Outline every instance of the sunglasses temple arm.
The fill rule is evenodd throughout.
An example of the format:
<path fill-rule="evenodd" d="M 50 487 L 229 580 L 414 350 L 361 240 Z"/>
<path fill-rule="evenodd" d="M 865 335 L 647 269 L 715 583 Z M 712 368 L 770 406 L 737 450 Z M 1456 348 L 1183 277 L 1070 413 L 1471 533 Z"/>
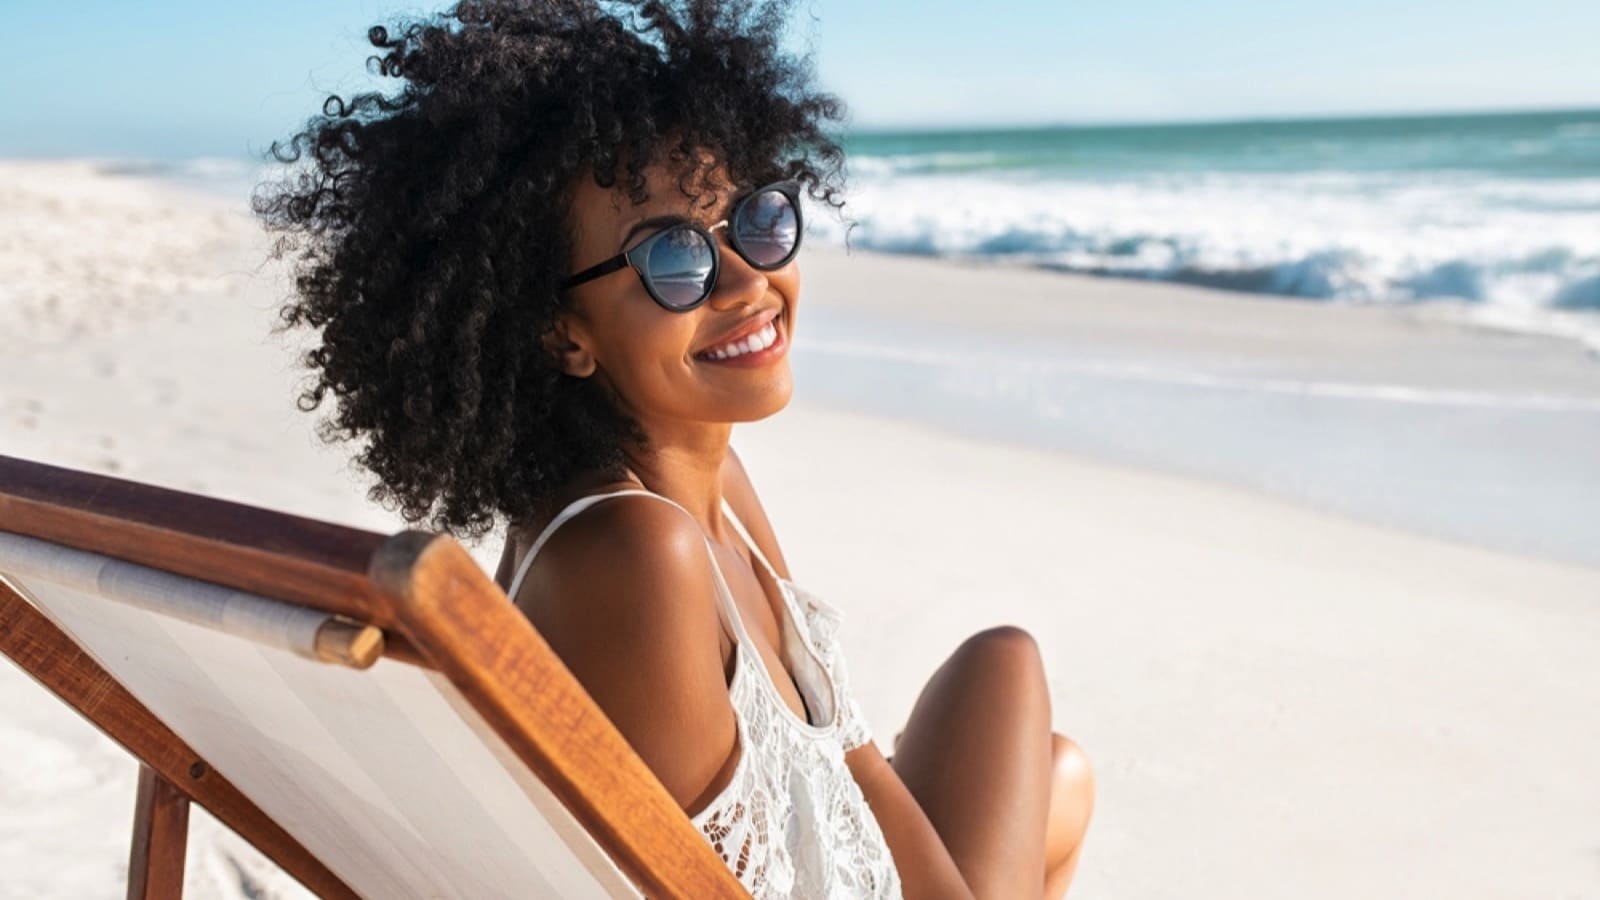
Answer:
<path fill-rule="evenodd" d="M 569 288 L 617 270 L 627 265 L 627 254 L 624 252 L 569 277 L 559 284 L 559 289 L 564 290 Z"/>

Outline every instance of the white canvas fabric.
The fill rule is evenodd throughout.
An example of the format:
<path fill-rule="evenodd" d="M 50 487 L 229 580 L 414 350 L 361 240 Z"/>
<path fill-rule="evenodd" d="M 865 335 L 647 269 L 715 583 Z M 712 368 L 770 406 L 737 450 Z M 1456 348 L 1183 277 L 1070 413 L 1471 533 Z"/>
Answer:
<path fill-rule="evenodd" d="M 316 659 L 315 643 L 318 630 L 333 617 L 328 613 L 138 565 L 19 534 L 0 532 L 0 553 L 13 577 L 39 576 L 67 588 L 117 601 Z"/>
<path fill-rule="evenodd" d="M 13 542 L 0 547 L 0 576 L 82 646 L 96 661 L 250 799 L 363 897 L 480 899 L 501 897 L 642 898 L 642 894 L 548 789 L 538 781 L 442 675 L 385 658 L 365 671 L 317 662 L 283 649 L 97 595 L 77 571 L 119 569 L 124 577 L 144 577 L 154 570 L 70 548 L 22 561 Z M 198 602 L 217 586 L 168 574 L 161 584 Z"/>

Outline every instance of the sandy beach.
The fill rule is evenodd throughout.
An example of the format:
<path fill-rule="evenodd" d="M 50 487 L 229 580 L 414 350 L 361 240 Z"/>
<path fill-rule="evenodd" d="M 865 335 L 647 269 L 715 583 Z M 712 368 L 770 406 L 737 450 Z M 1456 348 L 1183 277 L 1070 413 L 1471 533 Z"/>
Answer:
<path fill-rule="evenodd" d="M 794 340 L 795 402 L 770 420 L 736 425 L 733 435 L 797 579 L 846 613 L 843 637 L 859 697 L 885 749 L 933 669 L 970 632 L 1005 622 L 1029 629 L 1047 654 L 1056 729 L 1083 744 L 1097 768 L 1099 797 L 1072 898 L 1600 898 L 1600 515 L 1600 465 L 1600 358 L 1578 343 L 1475 326 L 1437 305 L 1398 312 L 816 247 L 803 255 L 804 292 Z M 67 163 L 0 163 L 0 453 L 116 475 L 386 532 L 409 526 L 368 501 L 347 447 L 320 445 L 292 397 L 301 378 L 295 343 L 267 334 L 286 285 L 241 204 Z M 7 662 L 0 679 L 0 899 L 121 896 L 137 766 L 131 759 Z M 287 898 L 308 894 L 199 810 L 193 815 L 187 898 Z M 499 532 L 468 549 L 491 572 L 502 548 Z"/>

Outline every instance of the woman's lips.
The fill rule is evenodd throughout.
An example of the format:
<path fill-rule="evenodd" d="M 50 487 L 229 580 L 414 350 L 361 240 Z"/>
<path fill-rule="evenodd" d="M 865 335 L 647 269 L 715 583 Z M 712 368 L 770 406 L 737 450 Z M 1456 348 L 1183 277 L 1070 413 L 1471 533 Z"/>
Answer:
<path fill-rule="evenodd" d="M 769 346 L 760 350 L 723 358 L 696 355 L 695 359 L 699 362 L 738 367 L 759 367 L 767 365 L 782 357 L 788 349 L 788 343 L 784 321 L 784 317 L 781 312 L 770 322 L 775 331 L 775 338 Z"/>

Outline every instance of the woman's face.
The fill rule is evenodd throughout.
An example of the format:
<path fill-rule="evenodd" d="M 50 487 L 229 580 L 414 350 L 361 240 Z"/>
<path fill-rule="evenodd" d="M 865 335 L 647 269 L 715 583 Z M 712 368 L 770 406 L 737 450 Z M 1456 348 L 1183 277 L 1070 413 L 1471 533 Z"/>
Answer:
<path fill-rule="evenodd" d="M 721 271 L 708 300 L 686 312 L 672 312 L 654 301 L 630 265 L 569 289 L 568 305 L 548 346 L 560 355 L 564 370 L 575 376 L 605 378 L 621 401 L 622 409 L 650 433 L 685 422 L 722 423 L 759 420 L 785 407 L 793 391 L 788 349 L 801 282 L 796 258 L 774 271 L 754 269 L 732 249 L 725 226 L 710 232 L 718 242 Z M 731 184 L 720 166 L 687 185 L 692 192 L 705 192 L 698 200 L 683 196 L 675 175 L 660 166 L 645 170 L 650 200 L 635 207 L 622 191 L 598 187 L 587 169 L 577 177 L 571 211 L 575 244 L 568 274 L 580 271 L 633 247 L 666 225 L 635 226 L 642 220 L 674 214 L 707 228 L 729 217 L 731 202 L 758 185 Z M 726 337 L 771 318 L 778 332 L 777 343 L 754 359 L 719 361 L 705 354 Z"/>

